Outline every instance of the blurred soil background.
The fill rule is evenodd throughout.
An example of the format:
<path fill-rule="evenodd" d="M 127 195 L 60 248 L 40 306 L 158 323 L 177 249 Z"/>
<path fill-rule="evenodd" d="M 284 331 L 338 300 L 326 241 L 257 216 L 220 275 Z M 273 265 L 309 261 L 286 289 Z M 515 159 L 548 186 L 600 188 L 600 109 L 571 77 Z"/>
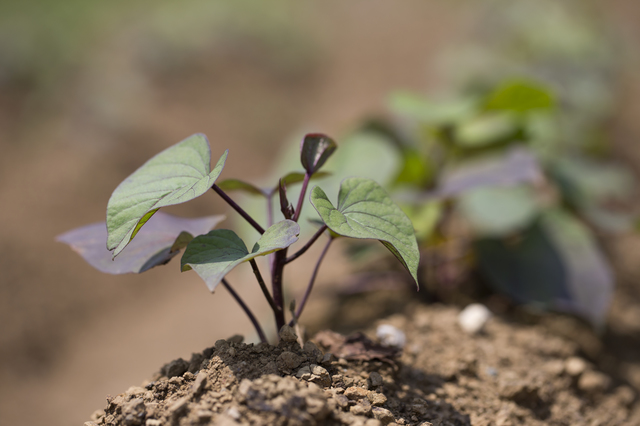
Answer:
<path fill-rule="evenodd" d="M 280 147 L 310 131 L 322 131 L 338 139 L 364 116 L 386 112 L 388 95 L 397 88 L 425 92 L 443 83 L 437 55 L 465 40 L 482 17 L 477 7 L 484 2 L 390 1 L 369 0 L 308 2 L 282 1 L 173 2 L 166 0 L 91 2 L 75 0 L 1 0 L 0 5 L 0 343 L 0 425 L 79 425 L 95 410 L 104 406 L 106 394 L 115 395 L 151 376 L 165 362 L 197 352 L 234 333 L 252 335 L 251 325 L 223 289 L 212 297 L 195 274 L 180 274 L 177 261 L 142 275 L 112 276 L 97 273 L 66 246 L 54 241 L 55 236 L 75 227 L 104 220 L 106 202 L 116 185 L 154 154 L 194 133 L 205 132 L 211 143 L 214 160 L 228 147 L 231 152 L 222 178 L 239 177 L 256 183 L 270 171 Z M 612 121 L 615 154 L 640 172 L 640 80 L 637 68 L 627 70 L 620 76 L 618 114 Z M 619 53 L 638 50 L 640 35 L 640 5 L 634 0 L 599 1 L 599 9 L 617 40 L 626 46 Z M 640 238 L 630 234 L 609 242 L 625 293 L 640 300 Z M 222 213 L 227 210 L 212 193 L 173 211 L 188 216 Z M 242 271 L 230 277 L 251 305 L 269 321 L 266 303 L 254 283 L 243 284 Z M 346 268 L 323 267 L 316 289 L 335 281 Z M 304 264 L 289 272 L 288 281 L 298 289 L 307 282 Z M 625 321 L 635 334 L 640 326 L 640 310 L 630 310 Z M 309 307 L 308 322 L 312 320 L 324 302 Z"/>

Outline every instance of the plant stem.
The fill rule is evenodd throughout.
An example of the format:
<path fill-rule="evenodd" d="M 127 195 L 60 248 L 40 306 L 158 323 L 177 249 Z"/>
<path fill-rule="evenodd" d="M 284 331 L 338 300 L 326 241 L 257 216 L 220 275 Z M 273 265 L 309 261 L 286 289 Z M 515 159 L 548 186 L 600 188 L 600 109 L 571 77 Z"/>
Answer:
<path fill-rule="evenodd" d="M 254 273 L 265 296 L 267 300 L 274 312 L 278 310 L 278 309 L 268 290 L 261 274 L 256 263 L 255 259 L 250 259 L 250 263 Z"/>
<path fill-rule="evenodd" d="M 293 219 L 296 222 L 298 222 L 301 212 L 306 192 L 311 175 L 307 172 L 306 171 L 305 175 L 300 194 L 295 211 Z"/>
<path fill-rule="evenodd" d="M 249 318 L 253 325 L 256 330 L 261 342 L 268 342 L 263 331 L 252 312 L 239 296 L 232 288 L 226 279 L 222 279 L 222 283 L 232 296 L 245 312 Z"/>
<path fill-rule="evenodd" d="M 324 232 L 328 227 L 324 224 L 310 239 L 300 250 L 291 256 L 286 259 L 285 263 L 288 263 L 296 259 L 307 251 Z"/>
<path fill-rule="evenodd" d="M 272 293 L 275 304 L 278 308 L 278 310 L 274 310 L 277 332 L 285 325 L 285 313 L 283 308 L 284 304 L 284 297 L 282 289 L 283 270 L 286 263 L 286 259 L 287 249 L 282 249 L 284 250 L 277 251 L 275 255 L 274 267 L 272 277 Z"/>
<path fill-rule="evenodd" d="M 334 238 L 330 238 L 323 250 L 317 262 L 309 282 L 308 286 L 301 302 L 295 314 L 295 318 L 299 318 L 302 312 L 308 298 L 311 292 L 321 264 Z"/>
<path fill-rule="evenodd" d="M 215 184 L 211 188 L 219 195 L 235 210 L 256 229 L 259 233 L 264 234 L 265 230 L 245 211 L 234 201 L 220 188 Z"/>

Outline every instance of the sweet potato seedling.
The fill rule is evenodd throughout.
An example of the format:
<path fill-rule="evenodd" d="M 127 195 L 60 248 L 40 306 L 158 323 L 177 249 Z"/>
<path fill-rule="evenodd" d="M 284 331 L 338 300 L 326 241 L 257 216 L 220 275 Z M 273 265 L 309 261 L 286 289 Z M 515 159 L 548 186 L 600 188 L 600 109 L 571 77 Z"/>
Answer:
<path fill-rule="evenodd" d="M 371 179 L 355 177 L 345 179 L 341 184 L 337 204 L 333 204 L 322 189 L 316 186 L 311 189 L 309 199 L 320 218 L 318 231 L 292 255 L 287 249 L 298 240 L 300 229 L 298 224 L 311 178 L 322 176 L 321 168 L 337 147 L 332 139 L 322 134 L 307 134 L 301 144 L 301 161 L 304 171 L 290 173 L 280 179 L 278 184 L 265 189 L 240 180 L 232 179 L 216 183 L 224 167 L 228 153 L 228 149 L 211 169 L 210 145 L 204 135 L 196 134 L 157 154 L 122 182 L 114 191 L 108 203 L 106 223 L 95 224 L 73 230 L 59 236 L 58 240 L 68 244 L 93 266 L 103 272 L 115 274 L 143 272 L 155 266 L 167 263 L 184 248 L 181 263 L 181 271 L 194 270 L 205 282 L 212 293 L 220 283 L 227 289 L 249 317 L 262 341 L 267 340 L 262 328 L 249 308 L 234 290 L 225 277 L 238 264 L 249 262 L 260 288 L 273 311 L 278 330 L 287 323 L 283 287 L 283 276 L 286 265 L 300 257 L 323 235 L 328 238 L 311 274 L 309 283 L 293 314 L 292 322 L 300 316 L 311 292 L 320 266 L 333 240 L 339 237 L 378 240 L 387 247 L 409 272 L 417 284 L 419 253 L 412 223 L 381 186 Z M 261 235 L 249 251 L 245 243 L 233 230 L 213 229 L 222 219 L 222 215 L 193 219 L 180 218 L 159 212 L 160 208 L 184 203 L 205 194 L 210 188 L 247 221 Z M 266 198 L 268 226 L 263 227 L 226 193 L 239 190 Z M 270 270 L 271 292 L 254 258 L 273 253 Z M 286 187 L 298 183 L 303 185 L 295 207 L 287 200 Z M 283 220 L 275 222 L 273 214 L 273 199 L 277 193 Z"/>

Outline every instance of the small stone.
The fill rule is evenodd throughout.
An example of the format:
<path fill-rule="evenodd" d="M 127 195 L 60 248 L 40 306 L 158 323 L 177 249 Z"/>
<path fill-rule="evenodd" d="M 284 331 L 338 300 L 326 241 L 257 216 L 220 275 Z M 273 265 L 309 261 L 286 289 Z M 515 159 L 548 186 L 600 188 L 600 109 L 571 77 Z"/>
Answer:
<path fill-rule="evenodd" d="M 585 392 L 603 392 L 609 387 L 611 380 L 608 376 L 602 373 L 594 371 L 588 371 L 583 373 L 578 382 L 578 388 Z"/>
<path fill-rule="evenodd" d="M 383 384 L 383 380 L 381 375 L 377 372 L 376 373 L 375 371 L 370 373 L 369 377 L 369 381 L 371 385 L 371 386 L 375 387 L 380 386 Z"/>
<path fill-rule="evenodd" d="M 375 419 L 379 420 L 383 425 L 389 424 L 391 422 L 395 420 L 395 419 L 393 415 L 389 410 L 379 407 L 374 407 L 372 410 L 373 415 Z"/>
<path fill-rule="evenodd" d="M 235 357 L 237 353 L 235 348 L 231 347 L 227 350 L 227 354 L 232 357 Z"/>
<path fill-rule="evenodd" d="M 204 371 L 200 371 L 202 372 L 199 372 L 193 384 L 192 385 L 192 392 L 197 395 L 203 391 L 207 385 L 208 379 L 207 375 Z"/>
<path fill-rule="evenodd" d="M 564 368 L 568 375 L 576 377 L 582 374 L 587 368 L 587 364 L 585 360 L 579 357 L 572 357 L 567 359 L 565 363 Z"/>
<path fill-rule="evenodd" d="M 189 364 L 184 359 L 181 358 L 174 360 L 162 367 L 161 372 L 165 377 L 171 378 L 181 376 L 188 370 Z"/>
<path fill-rule="evenodd" d="M 406 337 L 404 333 L 400 330 L 392 325 L 387 324 L 383 324 L 378 326 L 376 332 L 377 337 L 384 346 L 393 347 L 401 349 L 405 346 L 406 342 Z"/>
<path fill-rule="evenodd" d="M 622 385 L 615 390 L 615 394 L 618 400 L 624 405 L 628 407 L 633 403 L 636 397 L 636 394 L 632 388 L 626 385 Z"/>
<path fill-rule="evenodd" d="M 474 303 L 469 305 L 462 310 L 458 316 L 458 323 L 464 331 L 470 334 L 477 334 L 482 330 L 492 315 L 491 311 L 483 305 L 478 303 Z"/>
<path fill-rule="evenodd" d="M 355 415 L 360 416 L 368 416 L 371 412 L 372 410 L 371 405 L 368 400 L 362 400 L 361 402 L 355 405 L 350 407 L 350 412 Z"/>
<path fill-rule="evenodd" d="M 320 362 L 324 365 L 331 364 L 336 359 L 334 355 L 331 353 L 328 352 L 324 354 L 321 361 Z"/>
<path fill-rule="evenodd" d="M 186 408 L 187 408 L 188 404 L 188 399 L 185 397 L 180 399 L 175 402 L 168 408 L 168 412 L 173 415 L 175 415 L 179 413 Z"/>
<path fill-rule="evenodd" d="M 367 397 L 371 404 L 375 406 L 380 406 L 387 402 L 387 397 L 383 394 L 371 391 L 367 392 Z"/>
<path fill-rule="evenodd" d="M 283 370 L 292 370 L 298 367 L 302 362 L 303 358 L 293 352 L 285 351 L 278 357 L 277 362 L 278 367 Z"/>
<path fill-rule="evenodd" d="M 156 419 L 147 419 L 145 425 L 146 426 L 161 426 L 162 424 L 162 422 L 160 420 Z"/>
<path fill-rule="evenodd" d="M 345 395 L 341 394 L 336 394 L 334 397 L 334 398 L 336 402 L 340 407 L 345 408 L 349 406 L 349 400 Z"/>
<path fill-rule="evenodd" d="M 310 367 L 312 367 L 311 372 L 312 374 L 311 381 L 317 384 L 322 387 L 326 387 L 331 386 L 332 381 L 330 375 L 326 369 L 320 366 L 315 365 Z"/>
<path fill-rule="evenodd" d="M 297 336 L 293 328 L 285 324 L 280 330 L 279 332 L 279 336 L 282 341 L 290 343 L 298 341 L 297 340 Z"/>
<path fill-rule="evenodd" d="M 245 338 L 241 335 L 237 334 L 226 339 L 227 342 L 230 343 L 240 344 L 243 343 L 244 339 Z"/>
<path fill-rule="evenodd" d="M 320 351 L 316 344 L 310 341 L 308 341 L 304 344 L 303 349 L 303 351 L 308 354 L 313 354 L 314 356 L 316 352 Z"/>
<path fill-rule="evenodd" d="M 365 422 L 364 426 L 382 426 L 382 424 L 379 420 L 375 419 L 369 419 Z"/>
<path fill-rule="evenodd" d="M 226 413 L 227 415 L 235 420 L 236 420 L 240 419 L 241 415 L 237 408 L 236 407 L 232 407 L 228 409 Z"/>
<path fill-rule="evenodd" d="M 307 380 L 311 375 L 311 370 L 309 366 L 305 366 L 301 368 L 300 368 L 296 374 L 296 377 L 301 379 L 305 377 L 303 376 L 308 376 L 304 379 Z"/>
<path fill-rule="evenodd" d="M 215 347 L 217 351 L 225 350 L 229 347 L 229 343 L 225 340 L 224 339 L 220 339 L 215 342 Z"/>
<path fill-rule="evenodd" d="M 368 391 L 364 389 L 356 387 L 350 387 L 345 390 L 344 395 L 351 400 L 360 400 L 367 397 Z"/>

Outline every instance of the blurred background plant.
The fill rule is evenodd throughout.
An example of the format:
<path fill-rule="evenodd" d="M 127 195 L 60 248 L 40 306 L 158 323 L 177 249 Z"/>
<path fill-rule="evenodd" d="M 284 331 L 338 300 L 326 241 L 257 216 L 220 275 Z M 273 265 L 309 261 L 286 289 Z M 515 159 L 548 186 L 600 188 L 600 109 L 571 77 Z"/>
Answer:
<path fill-rule="evenodd" d="M 554 310 L 574 313 L 602 329 L 613 294 L 614 272 L 598 241 L 598 235 L 631 232 L 637 223 L 636 181 L 630 169 L 612 159 L 610 123 L 616 111 L 616 87 L 624 55 L 616 55 L 615 42 L 596 18 L 596 11 L 572 1 L 516 2 L 495 0 L 488 2 L 472 45 L 444 51 L 445 90 L 426 96 L 413 92 L 395 92 L 390 99 L 391 118 L 368 119 L 351 137 L 376 145 L 383 138 L 398 151 L 396 155 L 381 155 L 393 169 L 402 158 L 393 179 L 378 174 L 407 209 L 423 246 L 421 283 L 426 300 L 468 303 L 470 298 L 488 296 L 479 282 L 488 284 L 492 291 L 535 310 Z M 377 247 L 351 244 L 351 254 L 357 258 L 370 258 Z M 378 260 L 365 263 L 365 269 L 385 270 Z M 369 171 L 375 175 L 381 167 Z"/>

